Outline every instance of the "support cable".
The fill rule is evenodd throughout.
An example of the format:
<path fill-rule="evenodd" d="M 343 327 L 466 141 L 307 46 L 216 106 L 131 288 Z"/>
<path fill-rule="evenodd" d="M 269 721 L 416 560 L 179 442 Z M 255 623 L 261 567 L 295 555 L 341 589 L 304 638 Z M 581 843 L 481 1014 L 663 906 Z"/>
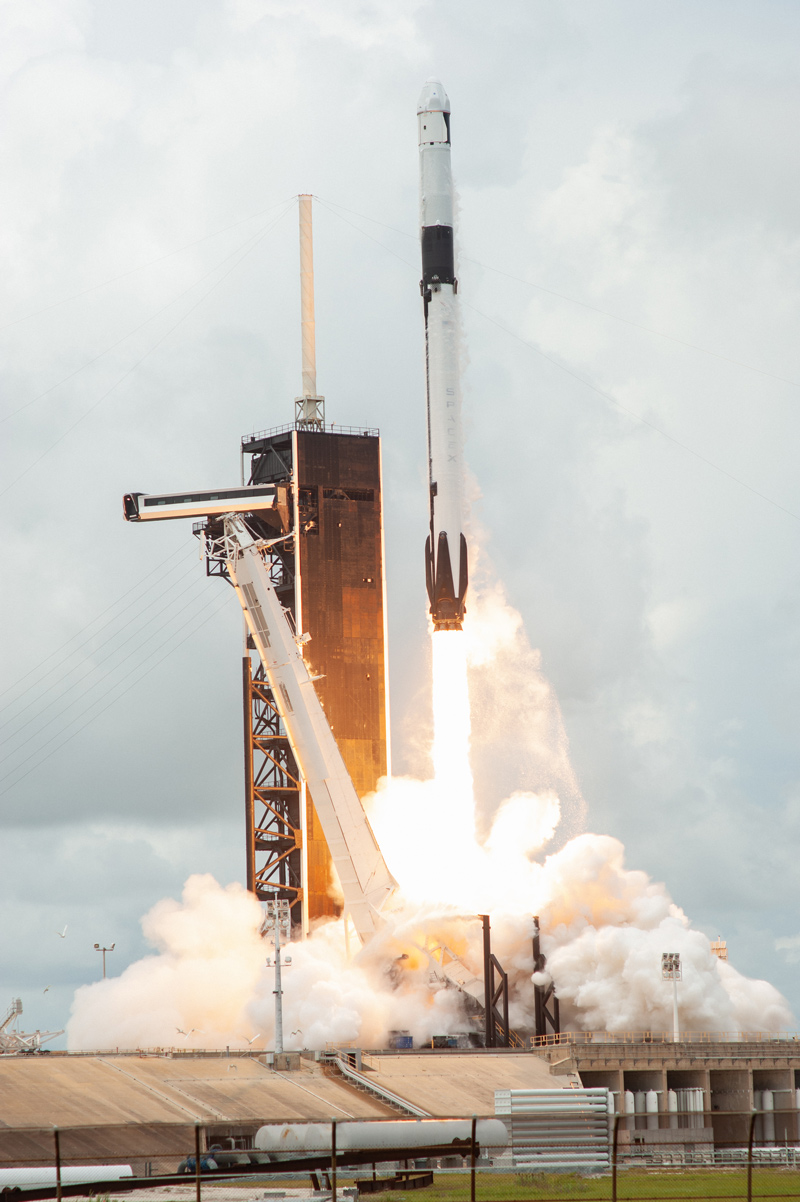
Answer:
<path fill-rule="evenodd" d="M 191 637 L 192 637 L 229 603 L 227 595 L 219 606 L 215 608 L 200 622 L 181 639 L 173 643 L 165 654 L 142 672 L 120 693 L 106 704 L 101 713 L 105 713 L 152 671 L 160 665 Z M 1 785 L 32 760 L 36 761 L 31 768 L 13 781 L 0 791 L 0 797 L 15 788 L 42 763 L 48 759 L 90 725 L 101 715 L 97 713 L 48 752 L 42 754 L 40 749 L 4 776 L 0 778 Z M 165 640 L 148 658 L 152 658 L 169 640 Z M 92 704 L 95 705 L 113 692 L 113 688 Z M 128 679 L 135 674 L 131 672 L 123 679 Z M 79 720 L 83 715 L 79 715 L 70 725 Z"/>
<path fill-rule="evenodd" d="M 670 341 L 708 356 L 799 389 L 799 382 L 692 342 L 624 317 L 577 298 L 515 275 L 459 252 L 459 259 L 534 289 L 665 340 Z M 409 233 L 330 201 L 324 201 L 315 195 L 317 201 L 336 215 L 335 209 L 339 209 L 417 242 L 420 235 Z"/>
<path fill-rule="evenodd" d="M 157 626 L 143 641 L 139 646 L 129 653 L 121 663 L 126 662 L 135 654 L 152 644 L 154 639 L 158 638 L 163 632 L 171 628 L 173 618 Z M 110 676 L 116 674 L 121 664 L 117 664 L 113 669 L 104 673 L 93 681 L 72 701 L 63 707 L 62 714 L 73 705 L 91 694 L 95 687 Z M 6 754 L 0 764 L 13 757 L 22 746 L 31 741 L 30 736 Z M 41 731 L 45 730 L 57 720 L 58 715 L 36 729 L 32 737 L 38 738 Z M 196 616 L 204 611 L 207 606 L 200 606 L 199 609 L 195 609 L 190 617 Z M 118 679 L 127 679 L 130 674 L 136 670 L 135 664 L 130 670 Z M 35 724 L 38 714 L 25 725 Z M 155 652 L 148 652 L 145 657 L 145 661 Z M 159 643 L 157 649 L 164 643 Z M 90 707 L 95 703 L 91 702 Z"/>
<path fill-rule="evenodd" d="M 42 392 L 26 401 L 0 418 L 1 425 L 45 397 L 88 368 L 132 337 L 196 288 L 201 283 L 212 275 L 242 251 L 248 252 L 272 226 L 268 226 L 247 238 L 236 249 L 225 256 L 220 261 L 132 329 Z M 277 224 L 279 218 L 272 224 Z"/>
<path fill-rule="evenodd" d="M 0 759 L 0 765 L 29 742 L 40 737 L 42 731 L 47 729 L 58 717 L 88 694 L 98 684 L 117 672 L 122 665 L 135 655 L 167 626 L 168 621 L 160 624 L 115 665 L 107 671 L 99 675 L 95 675 L 99 666 L 112 660 L 122 648 L 142 633 L 142 629 L 135 630 L 129 637 L 118 643 L 99 665 L 92 664 L 84 675 L 50 700 L 26 723 L 26 727 L 32 723 L 36 725 L 35 731 Z M 40 725 L 39 721 L 42 715 L 66 696 L 81 683 L 91 677 L 91 682 L 88 687 L 67 703 L 55 717 Z M 191 583 L 162 607 L 145 626 L 145 629 L 178 603 L 186 593 L 194 589 L 196 597 L 201 593 L 194 587 L 203 579 L 195 576 Z M 5 724 L 7 726 L 33 705 L 40 698 L 34 698 Z M 11 741 L 21 732 L 16 730 L 0 740 L 0 747 Z M 187 608 L 187 602 L 182 608 Z"/>
<path fill-rule="evenodd" d="M 518 334 L 507 326 L 461 298 L 463 305 L 539 355 L 548 362 L 623 412 L 634 421 L 646 427 L 766 503 L 796 520 L 800 520 L 800 514 L 796 513 L 724 468 L 708 457 L 626 406 L 610 393 L 593 384 L 561 361 L 545 353 L 538 345 Z M 329 211 L 402 262 L 416 269 L 415 265 L 348 220 L 320 201 Z M 747 368 L 756 372 L 760 369 Z M 794 383 L 786 379 L 785 383 Z"/>
<path fill-rule="evenodd" d="M 800 520 L 800 515 L 743 480 L 689 445 L 630 409 L 611 394 L 583 377 L 564 363 L 548 355 L 538 346 L 517 333 L 498 320 L 479 310 L 467 302 L 463 302 L 466 307 L 496 326 L 510 336 L 537 353 L 541 357 L 590 390 L 610 403 L 633 420 L 657 433 L 671 443 L 768 504 L 796 520 Z"/>
<path fill-rule="evenodd" d="M 97 284 L 92 285 L 76 293 L 70 295 L 41 308 L 0 325 L 0 332 L 73 301 L 81 298 L 140 271 L 145 270 L 198 245 L 205 241 L 218 236 L 266 214 L 294 199 L 286 198 L 235 222 L 197 238 L 145 263 L 130 268 Z"/>
<path fill-rule="evenodd" d="M 207 289 L 195 303 L 133 364 L 79 417 L 32 462 L 0 492 L 0 497 L 4 496 L 50 453 L 80 424 L 166 340 L 238 266 L 289 211 L 290 206 L 254 240 L 227 271 Z"/>
<path fill-rule="evenodd" d="M 50 657 L 46 657 L 0 692 L 0 698 L 41 668 L 46 666 L 50 669 L 62 665 L 129 609 L 138 604 L 142 597 L 135 597 L 114 616 L 97 629 L 75 648 L 60 659 L 51 664 Z M 137 590 L 144 582 L 157 573 L 161 573 L 162 568 L 178 553 L 175 549 L 169 556 L 150 572 L 131 590 L 126 589 L 125 593 L 79 630 L 67 641 L 67 645 L 89 629 L 97 621 L 119 605 L 122 601 L 130 598 L 131 592 Z M 39 684 L 35 681 L 0 708 L 1 713 Z M 181 565 L 180 561 L 160 576 L 161 581 Z M 144 590 L 145 595 L 152 586 Z"/>

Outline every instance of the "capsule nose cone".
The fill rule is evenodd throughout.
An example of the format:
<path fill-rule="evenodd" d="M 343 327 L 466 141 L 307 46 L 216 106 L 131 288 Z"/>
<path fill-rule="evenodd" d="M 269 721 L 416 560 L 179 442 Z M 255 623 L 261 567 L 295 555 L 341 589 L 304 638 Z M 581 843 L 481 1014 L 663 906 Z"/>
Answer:
<path fill-rule="evenodd" d="M 450 113 L 450 101 L 440 80 L 432 78 L 426 81 L 419 98 L 417 111 L 418 115 L 427 112 L 439 112 Z"/>

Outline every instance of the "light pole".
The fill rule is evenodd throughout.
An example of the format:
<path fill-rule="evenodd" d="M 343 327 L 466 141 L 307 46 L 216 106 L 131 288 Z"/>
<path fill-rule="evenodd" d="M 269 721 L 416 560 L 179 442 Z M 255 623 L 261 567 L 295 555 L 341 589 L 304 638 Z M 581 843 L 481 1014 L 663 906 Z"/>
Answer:
<path fill-rule="evenodd" d="M 94 944 L 94 949 L 102 952 L 103 960 L 103 979 L 106 979 L 106 953 L 113 951 L 115 947 L 115 943 L 113 943 L 108 947 L 101 946 L 98 942 Z"/>
<path fill-rule="evenodd" d="M 677 982 L 682 979 L 682 971 L 679 953 L 662 953 L 662 979 L 673 981 L 673 1041 L 676 1043 L 680 1041 L 680 1032 L 678 1008 Z"/>
<path fill-rule="evenodd" d="M 268 967 L 274 967 L 275 977 L 275 1053 L 283 1053 L 282 989 L 281 984 L 281 928 L 284 928 L 287 940 L 290 934 L 290 905 L 288 899 L 275 899 L 266 902 L 267 924 L 272 926 L 274 933 L 274 961 L 270 956 L 266 962 Z M 287 966 L 291 965 L 291 957 L 287 956 L 282 963 Z"/>

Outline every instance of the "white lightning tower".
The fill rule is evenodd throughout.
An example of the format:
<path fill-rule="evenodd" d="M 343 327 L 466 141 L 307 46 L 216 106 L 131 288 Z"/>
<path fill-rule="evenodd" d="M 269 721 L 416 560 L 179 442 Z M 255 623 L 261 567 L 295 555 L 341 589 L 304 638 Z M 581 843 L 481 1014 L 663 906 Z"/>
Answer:
<path fill-rule="evenodd" d="M 312 214 L 312 195 L 302 193 L 299 197 L 300 273 L 301 291 L 302 371 L 302 396 L 296 399 L 296 422 L 300 428 L 324 430 L 324 397 L 317 396 L 316 371 L 313 243 Z"/>

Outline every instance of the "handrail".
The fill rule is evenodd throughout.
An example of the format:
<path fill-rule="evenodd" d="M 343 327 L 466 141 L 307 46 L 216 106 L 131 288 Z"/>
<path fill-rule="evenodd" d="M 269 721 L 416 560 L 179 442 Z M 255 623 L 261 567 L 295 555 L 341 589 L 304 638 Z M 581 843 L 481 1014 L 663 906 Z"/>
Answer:
<path fill-rule="evenodd" d="M 430 1113 L 418 1107 L 354 1069 L 343 1057 L 335 1055 L 335 1063 L 340 1072 L 351 1080 L 361 1088 L 367 1089 L 392 1105 L 399 1108 L 417 1118 L 428 1118 L 432 1117 Z"/>
<path fill-rule="evenodd" d="M 739 1031 L 735 1032 L 717 1031 L 685 1031 L 680 1033 L 680 1038 L 676 1041 L 672 1031 L 569 1031 L 532 1038 L 533 1048 L 600 1045 L 641 1045 L 658 1047 L 679 1044 L 755 1044 L 800 1043 L 800 1032 Z"/>
<path fill-rule="evenodd" d="M 703 1045 L 735 1044 L 740 1052 L 746 1044 L 772 1045 L 781 1044 L 797 1045 L 796 1052 L 800 1057 L 800 1031 L 770 1032 L 717 1032 L 709 1031 L 681 1032 L 679 1044 L 675 1045 L 673 1032 L 651 1031 L 576 1031 L 566 1031 L 559 1034 L 530 1038 L 531 1050 L 545 1050 L 549 1048 L 589 1047 L 594 1044 L 602 1046 L 639 1045 L 656 1049 L 685 1044 Z M 154 1045 L 139 1048 L 49 1049 L 46 1054 L 56 1057 L 95 1056 L 150 1056 L 222 1058 L 253 1055 L 248 1049 L 201 1049 L 182 1046 Z M 368 1050 L 374 1053 L 390 1053 L 394 1049 L 374 1048 Z M 484 1049 L 459 1049 L 479 1053 Z M 336 1047 L 341 1048 L 342 1044 L 337 1042 Z M 504 1049 L 489 1049 L 494 1052 Z"/>
<path fill-rule="evenodd" d="M 337 433 L 365 437 L 379 437 L 380 432 L 378 428 L 362 426 L 351 426 L 338 423 L 330 422 L 321 431 L 317 428 L 311 428 L 311 432 Z M 298 422 L 292 422 L 242 436 L 241 440 L 242 446 L 258 440 L 275 436 L 296 430 L 303 431 L 310 428 Z"/>

